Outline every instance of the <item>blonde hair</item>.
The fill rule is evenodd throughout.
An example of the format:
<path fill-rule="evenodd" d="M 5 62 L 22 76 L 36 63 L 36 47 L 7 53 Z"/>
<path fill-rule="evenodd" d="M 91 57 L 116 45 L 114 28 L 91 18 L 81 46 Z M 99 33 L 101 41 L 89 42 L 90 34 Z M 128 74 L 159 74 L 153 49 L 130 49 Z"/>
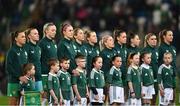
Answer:
<path fill-rule="evenodd" d="M 47 36 L 46 35 L 46 32 L 45 32 L 50 26 L 54 26 L 55 24 L 51 22 L 47 23 L 43 26 L 43 37 Z"/>
<path fill-rule="evenodd" d="M 156 36 L 156 35 L 152 33 L 149 33 L 145 36 L 144 41 L 144 46 L 145 48 L 148 44 L 149 45 L 147 41 L 149 40 L 151 36 Z"/>
<path fill-rule="evenodd" d="M 99 42 L 100 51 L 101 51 L 106 47 L 105 43 L 107 42 L 108 38 L 113 37 L 111 36 L 107 34 L 108 35 L 104 35 Z"/>

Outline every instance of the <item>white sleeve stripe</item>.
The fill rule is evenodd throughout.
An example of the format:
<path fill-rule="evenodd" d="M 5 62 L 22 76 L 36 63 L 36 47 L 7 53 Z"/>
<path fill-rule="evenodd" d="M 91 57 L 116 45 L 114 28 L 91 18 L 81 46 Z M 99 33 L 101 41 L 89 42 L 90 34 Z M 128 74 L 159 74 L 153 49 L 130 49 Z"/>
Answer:
<path fill-rule="evenodd" d="M 162 69 L 164 68 L 163 65 L 161 65 L 158 70 L 158 74 L 162 74 Z"/>

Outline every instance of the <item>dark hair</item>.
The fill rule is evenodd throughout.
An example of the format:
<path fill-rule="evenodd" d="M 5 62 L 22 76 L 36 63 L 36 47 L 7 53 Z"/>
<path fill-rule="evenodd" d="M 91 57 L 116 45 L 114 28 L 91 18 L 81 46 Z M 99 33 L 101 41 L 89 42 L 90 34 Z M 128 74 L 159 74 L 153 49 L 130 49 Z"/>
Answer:
<path fill-rule="evenodd" d="M 85 59 L 86 58 L 83 54 L 79 53 L 75 56 L 75 60 L 78 59 Z"/>
<path fill-rule="evenodd" d="M 144 63 L 143 62 L 142 59 L 146 56 L 144 55 L 151 54 L 150 52 L 145 51 L 141 53 L 140 58 L 140 64 Z"/>
<path fill-rule="evenodd" d="M 168 31 L 172 31 L 170 30 L 165 29 L 159 32 L 159 44 L 160 46 L 161 42 L 165 43 L 164 40 L 164 38 L 163 37 L 167 35 Z"/>
<path fill-rule="evenodd" d="M 26 75 L 32 68 L 34 65 L 33 63 L 26 63 L 28 64 L 24 64 L 23 67 L 23 71 L 22 75 Z"/>
<path fill-rule="evenodd" d="M 62 62 L 67 61 L 69 60 L 69 58 L 65 56 L 59 59 L 60 63 L 64 63 Z"/>
<path fill-rule="evenodd" d="M 52 65 L 53 66 L 58 63 L 59 63 L 59 60 L 55 58 L 50 58 L 52 59 L 49 59 L 48 63 L 49 69 Z"/>
<path fill-rule="evenodd" d="M 116 55 L 111 58 L 111 62 L 116 61 L 114 60 L 118 57 L 122 58 L 120 57 L 122 56 Z"/>
<path fill-rule="evenodd" d="M 117 37 L 120 37 L 122 35 L 120 34 L 126 31 L 120 30 L 117 29 L 116 31 L 115 29 L 113 33 L 114 41 L 117 42 Z"/>
<path fill-rule="evenodd" d="M 60 30 L 62 35 L 64 35 L 63 31 L 64 31 L 68 28 L 66 27 L 72 26 L 68 23 L 65 23 L 61 24 L 61 30 Z"/>
<path fill-rule="evenodd" d="M 132 60 L 134 56 L 138 54 L 138 52 L 133 52 L 129 54 L 128 58 L 127 65 L 130 66 L 132 62 L 131 63 L 131 58 Z"/>
<path fill-rule="evenodd" d="M 93 65 L 98 59 L 99 58 L 103 58 L 100 56 L 95 56 L 94 58 L 93 56 L 91 67 L 92 68 L 95 66 Z"/>
<path fill-rule="evenodd" d="M 118 56 L 119 57 L 121 58 L 121 56 L 117 55 L 116 55 L 112 57 L 111 60 L 111 66 L 113 66 L 112 62 L 114 62 Z"/>
<path fill-rule="evenodd" d="M 127 35 L 127 47 L 131 47 L 131 40 L 135 38 L 135 37 L 139 35 L 136 34 L 131 32 L 130 32 L 128 37 Z"/>
<path fill-rule="evenodd" d="M 21 33 L 25 31 L 24 29 L 20 29 L 16 31 L 11 33 L 11 36 L 12 44 L 16 43 L 15 38 L 18 37 L 19 33 Z"/>

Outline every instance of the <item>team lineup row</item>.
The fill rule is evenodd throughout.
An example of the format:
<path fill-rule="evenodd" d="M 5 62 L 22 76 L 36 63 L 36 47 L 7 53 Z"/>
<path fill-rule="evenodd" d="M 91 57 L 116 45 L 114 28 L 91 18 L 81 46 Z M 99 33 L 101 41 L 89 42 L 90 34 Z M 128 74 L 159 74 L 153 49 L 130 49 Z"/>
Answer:
<path fill-rule="evenodd" d="M 134 77 L 129 77 L 129 80 L 128 79 L 129 65 L 130 67 L 133 61 L 127 61 L 128 57 L 133 60 L 133 56 L 130 55 L 138 53 L 138 55 L 147 52 L 151 54 L 151 61 L 149 65 L 152 67 L 153 77 L 155 86 L 158 85 L 157 80 L 158 72 L 158 67 L 164 63 L 163 60 L 164 53 L 171 53 L 172 61 L 170 63 L 172 67 L 173 73 L 171 77 L 174 78 L 176 71 L 176 63 L 175 65 L 176 57 L 176 52 L 175 48 L 171 44 L 173 39 L 173 35 L 172 31 L 168 30 L 164 30 L 159 33 L 160 38 L 159 41 L 159 47 L 157 44 L 157 37 L 152 33 L 147 34 L 144 41 L 145 43 L 144 48 L 140 49 L 139 44 L 140 40 L 138 35 L 133 33 L 126 37 L 126 32 L 118 29 L 113 32 L 113 37 L 110 35 L 104 35 L 99 42 L 100 46 L 97 45 L 97 37 L 95 31 L 85 31 L 85 34 L 82 29 L 78 28 L 74 29 L 71 25 L 66 23 L 62 25 L 61 30 L 63 37 L 59 42 L 57 46 L 53 39 L 55 38 L 56 32 L 56 26 L 52 23 L 46 23 L 43 28 L 44 36 L 39 42 L 39 37 L 37 29 L 31 28 L 25 31 L 17 31 L 12 33 L 12 37 L 13 45 L 9 50 L 7 56 L 6 67 L 8 74 L 8 96 L 12 97 L 11 104 L 17 104 L 18 98 L 19 85 L 19 81 L 23 83 L 28 83 L 28 78 L 22 75 L 22 65 L 28 63 L 33 63 L 35 67 L 35 85 L 37 90 L 43 91 L 42 82 L 43 78 L 42 76 L 47 76 L 49 72 L 48 61 L 53 58 L 60 59 L 67 57 L 70 61 L 69 68 L 66 70 L 73 76 L 80 76 L 79 71 L 76 69 L 78 65 L 75 60 L 76 55 L 80 53 L 84 55 L 86 60 L 86 66 L 85 68 L 87 73 L 86 76 L 90 77 L 92 72 L 92 61 L 95 56 L 101 56 L 103 61 L 101 70 L 104 74 L 105 84 L 108 83 L 109 74 L 112 65 L 111 62 L 112 57 L 118 55 L 121 59 L 122 63 L 116 71 L 121 72 L 120 78 L 122 79 L 122 86 L 120 87 L 125 87 L 125 92 L 128 87 L 130 91 L 131 96 L 138 98 L 137 93 L 134 89 L 133 81 L 138 81 L 142 82 L 138 77 L 131 81 L 130 79 Z M 93 92 L 92 94 L 97 94 L 97 92 L 103 93 L 102 90 L 95 89 L 90 87 Z M 113 90 L 120 92 L 119 91 L 124 92 L 124 89 L 119 90 L 120 88 L 109 88 Z M 158 87 L 155 87 L 155 93 L 157 96 Z M 108 91 L 106 85 L 105 96 Z M 157 98 L 153 96 L 154 102 Z M 145 103 L 149 104 L 149 101 L 145 101 Z M 172 89 L 175 89 L 174 83 Z M 89 87 L 92 84 L 88 83 Z M 84 43 L 85 38 L 87 42 Z M 138 73 L 142 71 L 138 71 L 137 75 L 139 75 Z M 137 67 L 139 64 L 137 61 Z M 27 44 L 26 41 L 26 36 L 27 38 Z M 164 86 L 161 87 L 164 89 Z M 139 84 L 135 84 L 136 86 Z M 124 94 L 126 95 L 126 91 Z"/>

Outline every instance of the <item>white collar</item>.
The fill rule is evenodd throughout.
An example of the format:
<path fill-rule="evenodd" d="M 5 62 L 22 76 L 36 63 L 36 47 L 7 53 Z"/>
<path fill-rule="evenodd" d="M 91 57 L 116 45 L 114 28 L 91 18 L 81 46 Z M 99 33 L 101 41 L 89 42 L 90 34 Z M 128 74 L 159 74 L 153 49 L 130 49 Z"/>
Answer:
<path fill-rule="evenodd" d="M 140 66 L 146 69 L 149 69 L 151 67 L 147 64 L 144 63 Z"/>
<path fill-rule="evenodd" d="M 57 75 L 53 73 L 48 72 L 50 73 L 48 74 L 56 77 Z"/>
<path fill-rule="evenodd" d="M 64 74 L 67 74 L 67 71 L 63 71 L 61 68 L 60 72 Z"/>
<path fill-rule="evenodd" d="M 77 71 L 83 73 L 84 73 L 84 70 L 82 69 L 76 68 Z"/>
<path fill-rule="evenodd" d="M 91 69 L 97 73 L 98 73 L 102 70 L 98 70 L 98 72 L 95 68 Z"/>
<path fill-rule="evenodd" d="M 114 66 L 111 67 L 118 71 L 120 71 L 120 68 L 118 68 Z"/>
<path fill-rule="evenodd" d="M 164 67 L 170 69 L 171 67 L 171 65 L 168 66 L 164 64 L 162 64 Z"/>
<path fill-rule="evenodd" d="M 135 69 L 138 69 L 138 66 L 132 65 L 131 67 Z"/>

